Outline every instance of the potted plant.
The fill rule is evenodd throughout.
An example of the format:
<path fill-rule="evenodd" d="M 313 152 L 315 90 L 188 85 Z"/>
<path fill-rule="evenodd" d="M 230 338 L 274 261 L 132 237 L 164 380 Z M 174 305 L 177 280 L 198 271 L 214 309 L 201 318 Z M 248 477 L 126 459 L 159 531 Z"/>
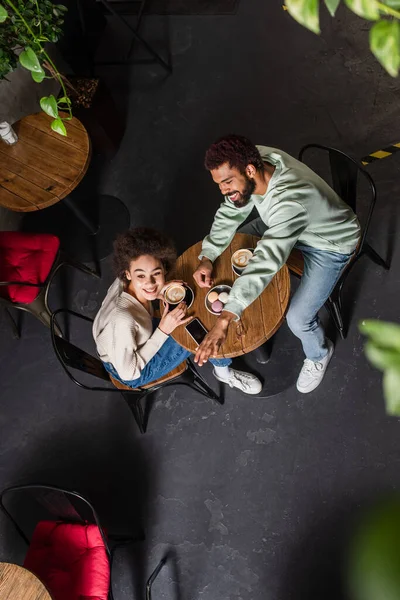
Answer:
<path fill-rule="evenodd" d="M 60 85 L 62 92 L 57 100 L 54 95 L 41 98 L 40 105 L 43 111 L 54 119 L 51 123 L 51 129 L 62 135 L 67 135 L 64 121 L 72 119 L 71 101 L 67 92 L 68 83 L 58 70 L 45 48 L 46 44 L 57 42 L 62 33 L 61 27 L 64 21 L 64 13 L 68 10 L 63 4 L 55 4 L 49 0 L 0 0 L 0 79 L 6 78 L 7 74 L 15 69 L 19 64 L 31 72 L 32 79 L 39 84 L 46 78 L 54 78 Z M 64 112 L 67 116 L 61 115 L 60 111 Z"/>

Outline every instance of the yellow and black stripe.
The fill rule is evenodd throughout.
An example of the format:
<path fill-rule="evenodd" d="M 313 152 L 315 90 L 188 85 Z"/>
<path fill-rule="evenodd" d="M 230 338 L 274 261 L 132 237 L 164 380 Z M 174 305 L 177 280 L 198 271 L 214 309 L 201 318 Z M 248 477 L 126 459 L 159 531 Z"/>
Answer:
<path fill-rule="evenodd" d="M 374 161 L 388 157 L 397 152 L 400 152 L 400 142 L 386 147 L 380 150 L 374 152 L 362 158 L 361 161 L 362 165 L 367 165 Z"/>

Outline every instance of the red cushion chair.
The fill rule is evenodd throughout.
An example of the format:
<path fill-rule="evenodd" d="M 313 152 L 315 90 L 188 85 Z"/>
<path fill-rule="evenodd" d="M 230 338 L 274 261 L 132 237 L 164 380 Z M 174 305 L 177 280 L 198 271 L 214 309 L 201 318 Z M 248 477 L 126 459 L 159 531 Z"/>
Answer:
<path fill-rule="evenodd" d="M 44 284 L 49 274 L 57 255 L 60 244 L 59 240 L 56 236 L 49 234 L 36 234 L 17 232 L 0 232 L 0 281 L 5 282 L 10 281 L 15 282 L 37 284 Z M 0 295 L 14 303 L 32 303 L 40 292 L 41 287 L 30 287 L 16 284 L 14 285 L 0 286 Z"/>
<path fill-rule="evenodd" d="M 110 586 L 110 565 L 102 536 L 97 525 L 46 521 L 40 521 L 35 528 L 27 554 L 23 565 L 35 574 L 47 587 L 54 600 L 107 600 Z"/>
<path fill-rule="evenodd" d="M 14 232 L 0 232 L 0 303 L 5 307 L 12 324 L 15 337 L 20 337 L 19 329 L 8 309 L 15 308 L 29 312 L 38 318 L 43 324 L 50 327 L 51 312 L 48 306 L 47 296 L 53 276 L 61 265 L 68 264 L 96 277 L 100 277 L 100 275 L 79 262 L 72 259 L 60 251 L 60 243 L 58 238 L 51 234 L 38 234 L 12 231 Z"/>

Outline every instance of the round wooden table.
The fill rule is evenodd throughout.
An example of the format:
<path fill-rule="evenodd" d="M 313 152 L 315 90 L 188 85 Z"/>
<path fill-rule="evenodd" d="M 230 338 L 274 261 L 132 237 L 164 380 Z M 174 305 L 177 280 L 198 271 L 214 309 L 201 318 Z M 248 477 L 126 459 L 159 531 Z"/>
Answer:
<path fill-rule="evenodd" d="M 29 231 L 53 233 L 61 239 L 62 247 L 80 260 L 93 260 L 93 253 L 100 259 L 106 257 L 112 252 L 113 242 L 118 233 L 125 231 L 129 227 L 130 216 L 126 207 L 119 199 L 108 195 L 99 196 L 91 204 L 97 208 L 96 218 L 89 216 L 92 206 L 81 207 L 85 200 L 92 200 L 92 194 L 85 193 L 80 200 L 70 197 L 71 192 L 76 188 L 86 173 L 91 159 L 91 146 L 88 134 L 82 123 L 75 116 L 69 121 L 64 121 L 68 136 L 63 136 L 51 130 L 50 124 L 53 119 L 41 111 L 23 118 L 13 125 L 19 139 L 17 143 L 9 146 L 0 140 L 0 205 L 13 211 L 31 213 L 24 220 L 24 229 Z M 38 214 L 43 209 L 53 206 L 61 200 L 67 206 L 72 217 L 56 207 L 46 215 Z M 89 238 L 96 235 L 95 248 Z"/>
<path fill-rule="evenodd" d="M 11 210 L 19 212 L 30 212 L 40 210 L 53 205 L 70 194 L 83 178 L 88 168 L 91 153 L 88 132 L 77 118 L 64 122 L 67 130 L 67 137 L 52 131 L 50 126 L 52 118 L 42 112 L 23 118 L 13 125 L 19 139 L 15 145 L 8 145 L 0 140 L 0 205 Z"/>
<path fill-rule="evenodd" d="M 254 350 L 270 339 L 282 324 L 289 301 L 290 289 L 290 281 L 288 268 L 285 264 L 264 291 L 243 313 L 239 321 L 231 323 L 226 340 L 217 356 L 231 358 L 246 354 Z M 193 289 L 195 297 L 192 305 L 187 314 L 195 316 L 200 320 L 207 330 L 211 329 L 218 317 L 210 313 L 205 306 L 205 298 L 209 289 L 198 287 L 193 278 L 193 274 L 198 265 L 198 257 L 201 250 L 202 242 L 198 242 L 183 253 L 178 259 L 176 268 L 173 275 L 175 279 L 183 279 Z M 240 248 L 255 248 L 259 238 L 251 235 L 237 233 L 229 246 L 214 263 L 214 285 L 224 284 L 231 285 L 237 278 L 231 267 L 231 255 Z M 171 334 L 176 341 L 191 352 L 195 352 L 197 345 L 185 330 L 184 326 L 180 326 Z"/>
<path fill-rule="evenodd" d="M 36 576 L 25 568 L 14 564 L 6 563 L 0 563 L 0 600 L 52 600 L 50 595 L 46 588 Z"/>

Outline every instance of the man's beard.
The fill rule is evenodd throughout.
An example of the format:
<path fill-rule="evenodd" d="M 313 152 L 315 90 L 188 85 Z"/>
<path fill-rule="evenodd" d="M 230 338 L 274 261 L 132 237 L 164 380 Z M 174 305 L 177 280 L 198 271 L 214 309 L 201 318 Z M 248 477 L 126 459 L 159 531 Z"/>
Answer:
<path fill-rule="evenodd" d="M 248 177 L 245 172 L 244 175 L 246 182 L 245 187 L 242 193 L 236 192 L 234 193 L 239 193 L 239 199 L 233 202 L 233 203 L 237 208 L 241 208 L 247 205 L 250 200 L 252 194 L 254 193 L 256 185 L 254 179 Z"/>

